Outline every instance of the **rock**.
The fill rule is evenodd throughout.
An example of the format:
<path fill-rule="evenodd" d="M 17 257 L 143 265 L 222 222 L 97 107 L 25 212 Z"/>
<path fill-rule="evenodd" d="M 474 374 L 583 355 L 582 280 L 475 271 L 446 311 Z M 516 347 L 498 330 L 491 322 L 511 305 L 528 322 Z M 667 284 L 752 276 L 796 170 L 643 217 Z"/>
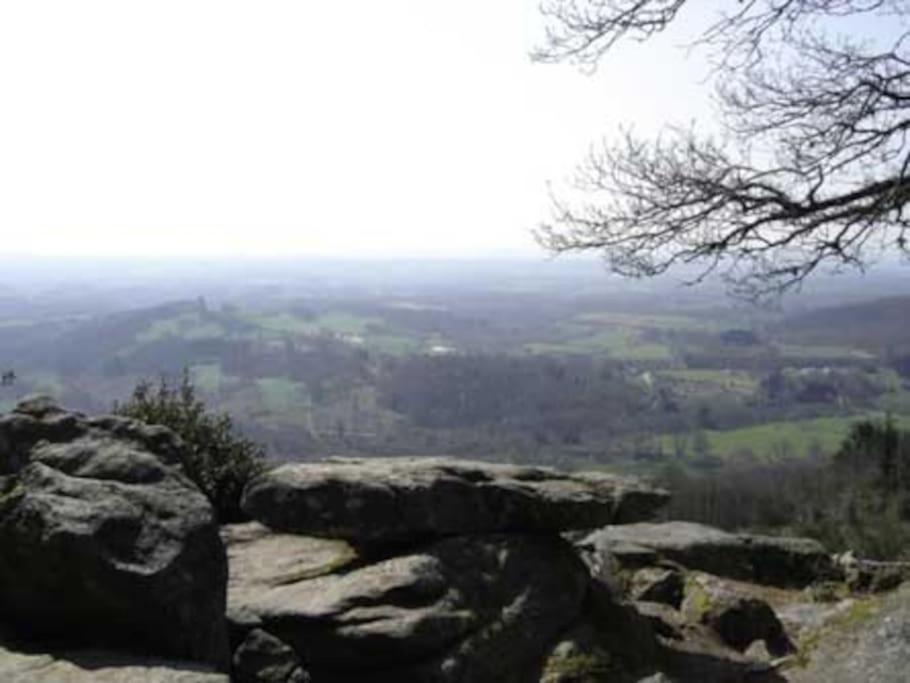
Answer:
<path fill-rule="evenodd" d="M 242 506 L 248 515 L 274 529 L 306 535 L 350 540 L 359 543 L 401 543 L 455 535 L 495 533 L 538 533 L 634 522 L 647 519 L 669 499 L 667 493 L 632 480 L 596 473 L 566 474 L 552 469 L 489 464 L 444 458 L 374 458 L 366 459 L 334 459 L 322 463 L 285 465 L 259 476 L 246 487 Z"/>
<path fill-rule="evenodd" d="M 100 651 L 85 651 L 42 653 L 25 653 L 0 644 L 0 679 L 5 683 L 136 683 L 140 681 L 144 683 L 229 683 L 228 677 L 198 664 L 153 659 Z"/>
<path fill-rule="evenodd" d="M 232 564 L 231 614 L 244 616 L 238 628 L 259 628 L 292 647 L 316 682 L 333 683 L 340 681 L 495 681 L 525 683 L 549 643 L 579 615 L 587 589 L 587 571 L 567 543 L 556 537 L 494 535 L 446 539 L 396 557 L 359 567 L 345 567 L 345 572 L 273 584 L 259 580 L 254 590 L 241 572 L 249 563 Z M 232 563 L 256 546 L 248 544 L 246 551 L 229 547 Z M 283 546 L 274 544 L 271 566 L 287 564 L 277 557 Z"/>
<path fill-rule="evenodd" d="M 829 619 L 822 630 L 811 634 L 812 647 L 802 654 L 803 665 L 787 671 L 788 679 L 795 683 L 904 683 L 908 680 L 907 663 L 910 658 L 910 586 L 905 585 L 890 593 L 869 596 L 860 600 L 845 601 L 846 608 L 833 619 Z"/>
<path fill-rule="evenodd" d="M 745 652 L 755 641 L 762 641 L 771 657 L 782 657 L 792 653 L 795 649 L 773 609 L 763 600 L 740 596 L 731 596 L 727 599 L 715 602 L 702 616 L 703 623 L 714 631 L 725 644 L 740 652 Z"/>
<path fill-rule="evenodd" d="M 699 624 L 693 625 L 677 610 L 663 603 L 649 602 L 643 602 L 634 604 L 634 609 L 648 624 L 651 630 L 657 635 L 666 639 L 681 640 L 686 637 L 686 633 L 694 628 L 699 634 L 705 629 Z"/>
<path fill-rule="evenodd" d="M 552 650 L 544 665 L 539 681 L 543 683 L 596 683 L 600 681 L 621 681 L 630 679 L 621 662 L 605 647 L 602 635 L 587 622 L 583 622 L 564 635 Z"/>
<path fill-rule="evenodd" d="M 905 580 L 908 570 L 907 566 L 858 560 L 850 566 L 844 567 L 845 575 L 845 584 L 848 590 L 855 593 L 877 593 L 893 590 L 901 585 Z"/>
<path fill-rule="evenodd" d="M 357 560 L 357 552 L 344 541 L 314 538 L 273 532 L 260 524 L 253 522 L 223 526 L 221 532 L 227 551 L 230 570 L 228 582 L 227 612 L 232 629 L 232 650 L 247 636 L 248 631 L 259 623 L 258 617 L 247 609 L 247 605 L 253 604 L 267 596 L 272 589 L 324 575 L 345 567 Z"/>
<path fill-rule="evenodd" d="M 299 659 L 292 649 L 273 636 L 260 629 L 252 629 L 234 653 L 232 663 L 232 680 L 236 683 L 310 683 L 310 676 L 305 672 Z"/>
<path fill-rule="evenodd" d="M 38 441 L 45 440 L 54 443 L 65 442 L 79 437 L 94 429 L 114 438 L 139 444 L 167 464 L 178 465 L 185 446 L 177 435 L 165 427 L 147 424 L 120 416 L 108 415 L 91 417 L 64 410 L 47 397 L 39 396 L 21 401 L 12 412 L 0 417 L 0 476 L 15 472 L 28 462 L 30 451 Z"/>
<path fill-rule="evenodd" d="M 786 683 L 786 679 L 777 672 L 774 666 L 769 663 L 753 660 L 725 647 L 706 637 L 698 637 L 691 633 L 683 640 L 660 638 L 662 649 L 660 656 L 662 673 L 670 680 L 679 683 Z"/>
<path fill-rule="evenodd" d="M 603 554 L 612 554 L 614 548 L 642 547 L 656 552 L 662 560 L 671 561 L 690 569 L 696 569 L 720 576 L 776 586 L 804 587 L 814 581 L 826 578 L 836 573 L 830 557 L 819 543 L 811 539 L 778 537 L 728 533 L 708 526 L 685 522 L 653 523 L 606 527 L 589 535 L 580 544 L 586 555 L 596 557 Z"/>
<path fill-rule="evenodd" d="M 681 613 L 662 603 L 636 603 L 635 608 L 648 622 L 655 633 L 658 643 L 658 651 L 655 658 L 664 677 L 677 683 L 728 683 L 766 681 L 781 681 L 770 664 L 750 658 L 724 645 L 713 632 L 701 624 L 688 621 Z"/>
<path fill-rule="evenodd" d="M 655 602 L 662 603 L 678 609 L 683 601 L 685 586 L 685 578 L 679 570 L 670 568 L 648 567 L 635 572 L 631 581 L 630 596 L 634 601 Z"/>
<path fill-rule="evenodd" d="M 769 656 L 764 657 L 766 661 L 787 656 L 795 652 L 795 648 L 778 616 L 767 600 L 774 599 L 790 602 L 793 594 L 779 589 L 765 588 L 693 571 L 688 577 L 684 602 L 681 606 L 681 612 L 689 622 L 706 626 L 726 645 L 739 652 L 746 652 L 755 641 L 762 641 Z"/>
<path fill-rule="evenodd" d="M 33 401 L 0 418 L 0 545 L 0 618 L 19 639 L 59 641 L 73 647 L 124 649 L 163 657 L 199 661 L 226 668 L 228 661 L 226 626 L 224 621 L 227 563 L 212 508 L 196 487 L 173 465 L 180 442 L 171 432 L 120 418 L 91 419 L 53 407 L 46 401 Z"/>
<path fill-rule="evenodd" d="M 800 642 L 814 639 L 813 634 L 819 633 L 829 624 L 836 621 L 849 612 L 855 606 L 855 599 L 844 599 L 836 602 L 816 603 L 795 603 L 779 607 L 776 611 L 777 615 L 791 639 Z"/>

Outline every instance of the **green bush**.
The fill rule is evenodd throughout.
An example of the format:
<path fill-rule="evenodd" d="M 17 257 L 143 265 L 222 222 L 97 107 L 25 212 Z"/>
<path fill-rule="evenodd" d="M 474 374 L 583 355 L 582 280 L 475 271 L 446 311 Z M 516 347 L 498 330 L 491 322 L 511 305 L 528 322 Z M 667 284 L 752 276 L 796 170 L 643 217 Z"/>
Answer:
<path fill-rule="evenodd" d="M 211 413 L 197 395 L 187 370 L 178 384 L 173 384 L 164 376 L 156 384 L 144 380 L 136 386 L 130 399 L 125 404 L 115 404 L 114 413 L 170 428 L 184 440 L 187 446 L 182 465 L 187 476 L 195 482 L 211 502 L 221 523 L 243 521 L 244 517 L 240 507 L 240 500 L 245 483 L 264 469 L 264 451 L 258 444 L 236 433 L 232 420 L 227 413 Z"/>

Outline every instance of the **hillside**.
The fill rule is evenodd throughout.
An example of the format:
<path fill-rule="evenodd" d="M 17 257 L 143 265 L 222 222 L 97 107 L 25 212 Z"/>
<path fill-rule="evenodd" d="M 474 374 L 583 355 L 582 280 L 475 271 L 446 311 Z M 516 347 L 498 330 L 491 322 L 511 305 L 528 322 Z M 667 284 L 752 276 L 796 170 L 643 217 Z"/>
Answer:
<path fill-rule="evenodd" d="M 101 411 L 126 398 L 139 379 L 179 375 L 185 367 L 208 402 L 235 415 L 245 430 L 276 456 L 305 459 L 316 454 L 453 453 L 476 457 L 655 472 L 670 460 L 697 471 L 710 471 L 727 460 L 815 455 L 830 451 L 853 422 L 871 416 L 910 414 L 904 358 L 897 352 L 907 335 L 899 321 L 910 297 L 881 298 L 870 284 L 867 303 L 812 309 L 813 297 L 801 300 L 799 316 L 748 307 L 723 299 L 711 290 L 643 289 L 604 290 L 597 271 L 558 269 L 549 278 L 521 272 L 516 266 L 452 265 L 433 270 L 370 267 L 333 270 L 327 266 L 296 274 L 277 268 L 245 281 L 232 272 L 171 283 L 168 279 L 141 280 L 128 289 L 96 282 L 91 297 L 80 297 L 62 285 L 26 298 L 14 289 L 0 307 L 0 367 L 15 370 L 16 384 L 0 387 L 0 407 L 11 408 L 17 399 L 34 392 L 48 393 L 81 410 Z"/>

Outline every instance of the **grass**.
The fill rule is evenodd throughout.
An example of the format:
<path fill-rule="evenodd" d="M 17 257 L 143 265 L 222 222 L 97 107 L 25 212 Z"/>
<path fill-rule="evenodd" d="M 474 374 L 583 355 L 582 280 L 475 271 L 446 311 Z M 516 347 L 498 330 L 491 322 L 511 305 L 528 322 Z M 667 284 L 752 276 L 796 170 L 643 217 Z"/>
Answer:
<path fill-rule="evenodd" d="M 305 388 L 303 384 L 282 378 L 260 378 L 255 381 L 260 394 L 262 407 L 267 413 L 275 415 L 283 415 L 296 412 L 305 401 Z"/>
<path fill-rule="evenodd" d="M 704 331 L 706 327 L 706 321 L 691 317 L 676 315 L 647 315 L 613 312 L 598 312 L 578 315 L 573 319 L 583 324 L 590 324 L 640 329 L 675 330 Z M 716 324 L 708 323 L 707 327 L 712 328 L 717 327 Z"/>
<path fill-rule="evenodd" d="M 828 360 L 832 361 L 845 359 L 858 360 L 875 360 L 875 355 L 855 348 L 821 345 L 777 345 L 778 352 L 785 358 L 797 360 L 811 359 Z"/>
<path fill-rule="evenodd" d="M 704 434 L 712 453 L 724 458 L 749 450 L 761 459 L 784 455 L 805 456 L 814 445 L 827 454 L 834 453 L 848 433 L 853 424 L 864 419 L 883 419 L 884 413 L 870 413 L 846 416 L 823 417 L 803 420 L 774 422 L 728 431 L 705 430 Z M 665 435 L 660 441 L 664 452 L 673 453 L 673 435 Z M 910 416 L 895 416 L 895 421 L 900 428 L 910 429 Z M 686 449 L 692 455 L 691 438 Z"/>
<path fill-rule="evenodd" d="M 739 394 L 752 394 L 758 389 L 758 380 L 748 372 L 722 369 L 672 369 L 658 372 L 661 376 L 676 380 L 693 387 L 695 393 L 721 391 Z"/>
<path fill-rule="evenodd" d="M 371 325 L 381 324 L 382 320 L 374 317 L 358 316 L 340 312 L 338 313 L 330 313 L 319 316 L 314 323 L 319 329 L 335 332 L 340 334 L 357 335 L 364 335 Z"/>
<path fill-rule="evenodd" d="M 341 312 L 332 312 L 308 319 L 286 313 L 263 315 L 254 315 L 246 318 L 251 322 L 264 330 L 281 333 L 307 336 L 323 332 L 332 332 L 345 335 L 363 335 L 371 325 L 382 323 L 380 319 L 372 317 L 354 315 Z"/>
<path fill-rule="evenodd" d="M 282 334 L 300 335 L 304 336 L 313 334 L 315 329 L 312 321 L 301 318 L 288 313 L 280 313 L 282 314 L 264 315 L 255 315 L 247 317 L 247 321 L 255 325 L 264 331 Z"/>
<path fill-rule="evenodd" d="M 303 318 L 287 313 L 245 316 L 245 320 L 275 337 L 280 338 L 288 335 L 298 337 L 314 336 L 323 333 L 328 333 L 351 339 L 363 339 L 366 345 L 381 350 L 385 348 L 400 349 L 402 353 L 413 350 L 416 346 L 407 346 L 411 341 L 404 337 L 383 334 L 369 335 L 369 329 L 382 324 L 382 320 L 374 317 L 354 315 L 342 312 L 331 312 L 312 318 Z"/>
<path fill-rule="evenodd" d="M 398 356 L 404 356 L 410 354 L 419 352 L 424 347 L 419 339 L 391 334 L 374 334 L 366 337 L 365 342 L 366 346 L 377 351 L 391 355 Z"/>
<path fill-rule="evenodd" d="M 199 387 L 203 392 L 211 394 L 217 394 L 221 388 L 224 377 L 219 363 L 196 365 L 191 368 L 192 377 L 195 386 Z"/>
<path fill-rule="evenodd" d="M 638 332 L 629 328 L 613 328 L 557 342 L 534 342 L 526 344 L 523 348 L 528 352 L 538 354 L 548 353 L 559 354 L 605 354 L 618 360 L 637 361 L 663 361 L 672 359 L 671 349 L 661 344 L 642 341 Z"/>
<path fill-rule="evenodd" d="M 218 338 L 225 336 L 226 332 L 221 325 L 210 321 L 203 321 L 198 313 L 186 313 L 170 318 L 155 320 L 147 328 L 136 335 L 136 342 L 140 344 L 153 343 L 169 337 L 181 337 L 192 340 Z"/>

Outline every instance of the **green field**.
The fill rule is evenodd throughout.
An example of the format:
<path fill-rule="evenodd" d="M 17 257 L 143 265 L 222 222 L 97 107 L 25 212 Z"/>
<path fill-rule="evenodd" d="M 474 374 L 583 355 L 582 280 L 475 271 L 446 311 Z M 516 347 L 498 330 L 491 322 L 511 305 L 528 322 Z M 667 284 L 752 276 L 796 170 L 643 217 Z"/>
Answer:
<path fill-rule="evenodd" d="M 726 458 L 749 452 L 760 458 L 771 458 L 779 456 L 805 456 L 815 447 L 827 454 L 834 453 L 855 423 L 864 419 L 884 419 L 884 413 L 868 413 L 845 416 L 824 417 L 802 420 L 774 422 L 727 431 L 707 430 L 703 432 L 712 454 Z M 663 452 L 672 453 L 674 449 L 674 435 L 665 435 L 660 439 Z M 910 416 L 894 416 L 895 423 L 902 429 L 910 429 Z M 686 443 L 687 454 L 693 455 L 693 439 L 689 434 Z"/>
<path fill-rule="evenodd" d="M 140 344 L 150 343 L 170 337 L 181 337 L 187 339 L 204 339 L 219 338 L 225 336 L 226 332 L 222 326 L 207 320 L 203 320 L 199 313 L 187 313 L 170 318 L 155 320 L 147 328 L 136 335 L 136 342 Z"/>
<path fill-rule="evenodd" d="M 587 313 L 575 316 L 573 320 L 586 325 L 594 325 L 640 329 L 671 330 L 688 330 L 703 331 L 707 329 L 723 329 L 721 326 L 693 317 L 677 315 L 654 315 L 613 312 L 598 312 L 596 313 Z"/>
<path fill-rule="evenodd" d="M 222 387 L 225 378 L 222 372 L 220 364 L 215 363 L 211 364 L 197 365 L 191 368 L 192 377 L 194 384 L 204 392 L 211 394 L 217 394 Z"/>
<path fill-rule="evenodd" d="M 297 412 L 301 406 L 307 404 L 306 391 L 305 386 L 301 383 L 281 378 L 259 378 L 256 382 L 261 398 L 261 404 L 266 412 L 273 415 L 284 415 Z"/>
<path fill-rule="evenodd" d="M 855 348 L 821 345 L 789 345 L 785 344 L 776 346 L 779 353 L 786 358 L 796 360 L 812 359 L 845 360 L 864 360 L 868 361 L 875 360 L 875 355 Z"/>
<path fill-rule="evenodd" d="M 617 360 L 638 361 L 666 361 L 672 359 L 672 353 L 667 346 L 657 343 L 641 341 L 639 332 L 633 329 L 620 327 L 600 331 L 570 338 L 564 341 L 548 342 L 534 342 L 526 344 L 524 348 L 527 352 L 538 354 L 604 354 Z"/>
<path fill-rule="evenodd" d="M 729 392 L 740 395 L 754 393 L 758 388 L 759 383 L 753 375 L 748 372 L 722 369 L 671 369 L 657 372 L 660 376 L 672 379 L 682 384 L 693 393 L 708 393 Z"/>
<path fill-rule="evenodd" d="M 341 312 L 331 312 L 309 319 L 286 313 L 247 316 L 246 320 L 266 331 L 284 334 L 307 336 L 325 332 L 335 333 L 343 335 L 363 335 L 371 325 L 376 325 L 382 322 L 379 318 L 354 315 Z"/>

